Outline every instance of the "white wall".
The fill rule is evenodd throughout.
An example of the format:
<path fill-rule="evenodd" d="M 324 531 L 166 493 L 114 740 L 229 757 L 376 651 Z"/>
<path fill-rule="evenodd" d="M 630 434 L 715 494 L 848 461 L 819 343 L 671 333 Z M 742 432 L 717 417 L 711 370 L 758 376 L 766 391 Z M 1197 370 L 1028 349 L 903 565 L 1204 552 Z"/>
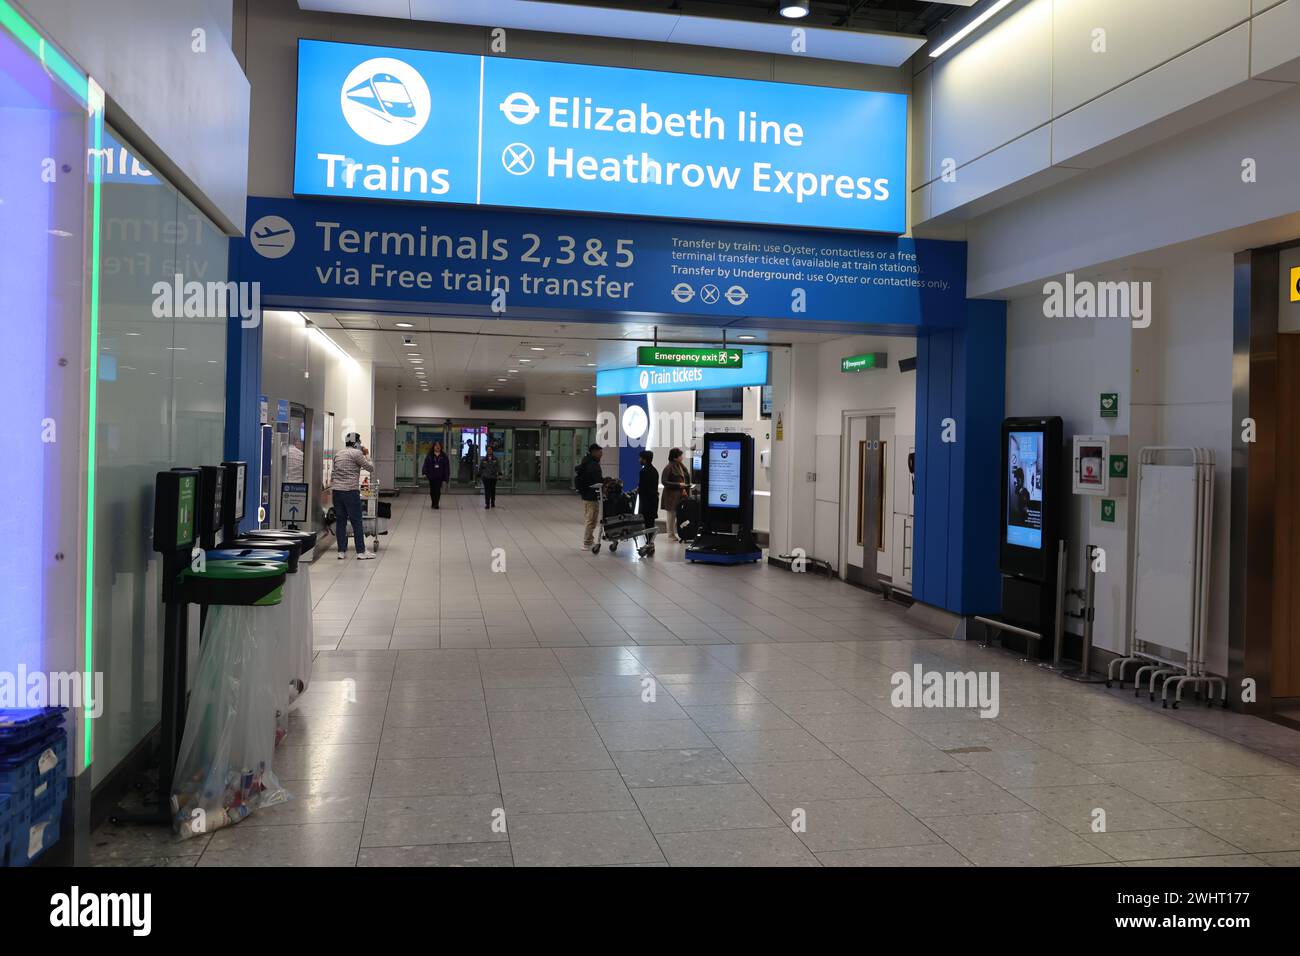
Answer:
<path fill-rule="evenodd" d="M 837 337 L 818 342 L 801 343 L 774 355 L 772 367 L 773 397 L 773 427 L 771 483 L 771 553 L 781 555 L 801 547 L 808 556 L 838 564 L 840 512 L 839 496 L 842 411 L 895 410 L 895 432 L 901 436 L 915 435 L 915 373 L 899 373 L 896 360 L 916 355 L 916 340 L 907 337 L 864 336 Z M 845 356 L 882 351 L 888 353 L 889 367 L 878 371 L 842 373 L 839 362 Z M 780 414 L 783 436 L 779 441 L 774 431 Z"/>
<path fill-rule="evenodd" d="M 230 46 L 232 0 L 22 0 L 39 26 L 103 87 L 109 100 L 107 116 L 149 163 L 161 171 L 230 234 L 243 232 L 247 192 L 250 86 Z M 205 50 L 196 53 L 194 30 L 204 30 Z"/>
<path fill-rule="evenodd" d="M 263 316 L 262 376 L 261 393 L 267 396 L 272 420 L 279 398 L 300 404 L 313 411 L 313 441 L 323 424 L 325 413 L 334 412 L 334 449 L 342 449 L 346 422 L 351 420 L 367 446 L 374 441 L 375 398 L 371 364 L 343 358 L 338 352 L 321 342 L 315 333 L 308 334 L 299 312 L 264 311 Z M 317 444 L 305 465 L 311 486 L 311 506 L 316 509 L 321 503 L 321 447 Z"/>
<path fill-rule="evenodd" d="M 923 49 L 914 59 L 916 152 L 925 158 L 913 181 L 913 222 L 965 220 L 1096 167 L 1290 89 L 1300 77 L 1300 0 L 1021 0 L 981 29 L 974 37 L 935 60 Z M 956 163 L 956 178 L 943 179 L 945 159 Z M 979 11 L 953 17 L 954 28 Z"/>
<path fill-rule="evenodd" d="M 1131 613 L 1130 571 L 1135 517 L 1136 475 L 1140 448 L 1152 445 L 1206 446 L 1216 454 L 1216 492 L 1207 652 L 1209 670 L 1226 674 L 1227 659 L 1232 335 L 1232 257 L 1228 253 L 1206 254 L 1168 270 L 1106 274 L 1102 279 L 1151 281 L 1155 307 L 1150 329 L 1133 329 L 1127 320 L 1045 319 L 1042 296 L 1028 296 L 1008 303 L 1006 416 L 1061 415 L 1067 442 L 1074 433 L 1127 436 L 1131 467 L 1128 496 L 1118 498 L 1115 524 L 1101 523 L 1097 497 L 1073 496 L 1068 507 L 1064 531 L 1070 546 L 1070 586 L 1082 587 L 1085 581 L 1084 546 L 1091 543 L 1106 549 L 1107 572 L 1098 576 L 1094 645 L 1117 653 L 1125 648 Z M 1119 418 L 1103 419 L 1098 415 L 1101 392 L 1120 392 Z M 1071 632 L 1080 633 L 1077 624 L 1066 623 Z"/>
<path fill-rule="evenodd" d="M 809 555 L 814 555 L 815 470 L 818 405 L 818 374 L 819 344 L 801 343 L 774 354 L 771 375 L 773 386 L 773 452 L 770 555 L 786 555 L 799 548 Z"/>
<path fill-rule="evenodd" d="M 901 337 L 869 336 L 847 336 L 819 343 L 811 370 L 816 385 L 815 428 L 817 452 L 808 470 L 816 470 L 817 480 L 811 487 L 815 496 L 812 548 L 808 553 L 839 568 L 839 549 L 844 513 L 841 499 L 843 415 L 845 411 L 894 412 L 893 435 L 915 436 L 915 372 L 902 373 L 898 370 L 897 359 L 916 356 L 916 339 Z M 888 367 L 870 371 L 842 373 L 841 358 L 872 352 L 887 352 Z M 891 468 L 886 493 L 887 536 L 892 539 L 892 505 L 894 477 Z"/>

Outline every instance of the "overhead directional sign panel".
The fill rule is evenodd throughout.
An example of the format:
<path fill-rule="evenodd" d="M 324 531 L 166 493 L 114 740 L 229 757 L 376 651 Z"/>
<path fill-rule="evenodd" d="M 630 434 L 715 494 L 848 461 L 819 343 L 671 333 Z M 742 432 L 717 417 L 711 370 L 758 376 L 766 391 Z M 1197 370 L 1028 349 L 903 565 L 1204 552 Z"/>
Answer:
<path fill-rule="evenodd" d="M 304 195 L 454 203 L 901 233 L 906 229 L 906 95 L 609 67 L 299 40 L 295 192 Z"/>
<path fill-rule="evenodd" d="M 742 368 L 744 359 L 742 351 L 738 349 L 725 349 L 701 347 L 645 346 L 638 348 L 638 366 L 672 366 L 702 368 Z"/>
<path fill-rule="evenodd" d="M 768 352 L 745 352 L 742 366 L 729 368 L 673 367 L 660 368 L 635 366 L 597 371 L 596 378 L 596 395 L 601 396 L 676 391 L 692 391 L 768 384 Z"/>

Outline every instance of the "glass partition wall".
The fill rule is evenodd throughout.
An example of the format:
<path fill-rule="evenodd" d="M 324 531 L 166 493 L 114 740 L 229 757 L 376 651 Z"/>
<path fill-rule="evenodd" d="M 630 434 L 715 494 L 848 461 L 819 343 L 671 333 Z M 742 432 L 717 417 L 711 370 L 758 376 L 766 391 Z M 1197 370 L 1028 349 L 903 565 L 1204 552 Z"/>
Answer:
<path fill-rule="evenodd" d="M 422 470 L 424 460 L 435 441 L 441 442 L 449 459 L 451 475 L 449 490 L 454 493 L 476 493 L 481 490 L 479 466 L 490 445 L 499 463 L 498 492 L 521 494 L 572 491 L 573 471 L 593 439 L 595 427 L 587 423 L 512 422 L 498 423 L 476 420 L 448 420 L 438 421 L 398 420 L 396 431 L 396 482 L 399 487 L 413 488 L 423 483 Z"/>

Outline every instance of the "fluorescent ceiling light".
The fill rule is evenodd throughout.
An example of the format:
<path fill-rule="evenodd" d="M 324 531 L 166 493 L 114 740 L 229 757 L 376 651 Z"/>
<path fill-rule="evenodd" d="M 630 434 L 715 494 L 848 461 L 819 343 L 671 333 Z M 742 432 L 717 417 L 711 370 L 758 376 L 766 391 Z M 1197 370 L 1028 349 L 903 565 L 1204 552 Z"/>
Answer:
<path fill-rule="evenodd" d="M 780 9 L 781 16 L 791 19 L 800 19 L 809 15 L 809 0 L 783 0 Z"/>
<path fill-rule="evenodd" d="M 409 329 L 414 328 L 413 323 L 399 322 L 395 323 L 396 327 L 402 329 Z"/>
<path fill-rule="evenodd" d="M 530 348 L 533 351 L 545 351 L 545 347 L 537 347 L 535 346 Z"/>
<path fill-rule="evenodd" d="M 930 53 L 930 58 L 937 58 L 954 46 L 1011 3 L 1011 0 L 995 0 L 986 10 L 964 26 L 951 37 Z"/>
<path fill-rule="evenodd" d="M 750 334 L 744 334 L 737 337 L 739 340 L 748 341 L 753 341 L 757 336 Z"/>

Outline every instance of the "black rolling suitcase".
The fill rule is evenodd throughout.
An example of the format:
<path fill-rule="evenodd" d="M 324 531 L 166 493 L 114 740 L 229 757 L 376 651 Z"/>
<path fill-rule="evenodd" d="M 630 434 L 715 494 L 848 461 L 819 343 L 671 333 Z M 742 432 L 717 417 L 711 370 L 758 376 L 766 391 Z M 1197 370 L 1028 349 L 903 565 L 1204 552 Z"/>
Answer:
<path fill-rule="evenodd" d="M 685 497 L 679 503 L 676 510 L 678 524 L 677 528 L 678 536 L 682 541 L 691 541 L 697 536 L 700 520 L 700 499 L 696 497 Z"/>

